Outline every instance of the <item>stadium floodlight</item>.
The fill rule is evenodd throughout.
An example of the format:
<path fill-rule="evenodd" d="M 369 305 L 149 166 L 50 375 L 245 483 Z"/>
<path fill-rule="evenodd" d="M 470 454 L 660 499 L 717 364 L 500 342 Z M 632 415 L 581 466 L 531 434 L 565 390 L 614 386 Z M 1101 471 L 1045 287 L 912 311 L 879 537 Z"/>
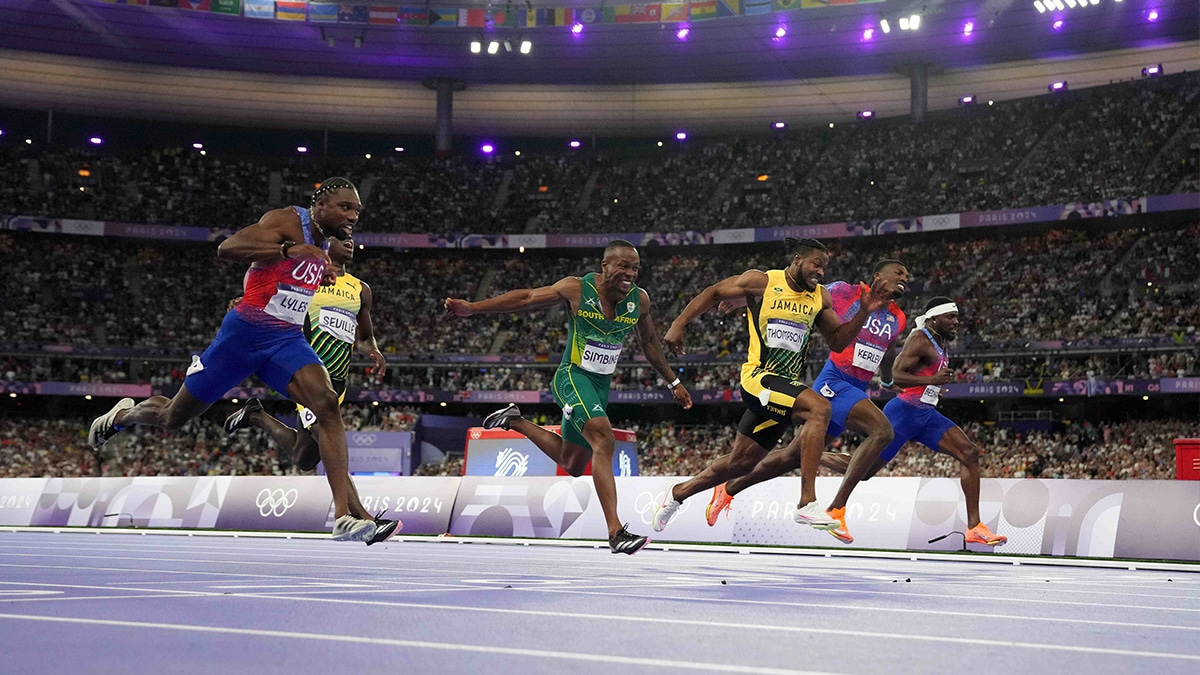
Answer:
<path fill-rule="evenodd" d="M 394 152 L 401 153 L 405 151 L 404 147 L 403 147 L 398 146 L 394 148 Z"/>
<path fill-rule="evenodd" d="M 885 19 L 880 19 L 880 27 L 883 33 L 887 34 L 891 32 L 890 23 Z"/>
<path fill-rule="evenodd" d="M 584 24 L 577 22 L 572 25 L 571 30 L 571 34 L 578 35 L 582 33 L 584 29 Z"/>
<path fill-rule="evenodd" d="M 568 144 L 570 148 L 576 149 L 580 147 L 581 147 L 581 142 L 578 140 L 571 140 Z"/>
<path fill-rule="evenodd" d="M 1067 81 L 1059 81 L 1051 83 L 1048 87 L 1048 90 L 1052 93 L 1065 91 L 1068 89 L 1068 85 Z"/>
<path fill-rule="evenodd" d="M 308 152 L 308 148 L 305 146 L 298 146 L 296 149 L 297 152 L 303 154 Z"/>
<path fill-rule="evenodd" d="M 1063 0 L 1054 0 L 1054 4 L 1055 8 L 1059 11 L 1065 11 L 1066 7 Z"/>
<path fill-rule="evenodd" d="M 677 30 L 676 35 L 677 39 L 681 41 L 686 40 L 690 33 L 690 29 L 686 26 L 685 26 Z"/>
<path fill-rule="evenodd" d="M 485 154 L 490 154 L 494 152 L 495 148 L 493 144 L 489 143 L 483 143 L 480 148 L 481 152 Z"/>
<path fill-rule="evenodd" d="M 780 130 L 786 128 L 786 123 L 781 121 L 777 121 L 772 125 L 774 129 Z"/>
<path fill-rule="evenodd" d="M 1159 12 L 1155 9 L 1151 9 L 1147 16 L 1148 21 L 1152 22 L 1156 22 L 1159 18 Z"/>
<path fill-rule="evenodd" d="M 977 97 L 973 95 L 967 95 L 959 98 L 959 105 L 966 106 L 974 105 L 977 101 Z"/>
<path fill-rule="evenodd" d="M 1034 0 L 1034 6 L 1037 10 L 1039 14 L 1045 13 L 1047 10 L 1046 6 L 1039 0 Z"/>
<path fill-rule="evenodd" d="M 1161 75 L 1163 71 L 1161 63 L 1155 65 L 1149 66 L 1142 69 L 1142 73 L 1144 77 L 1155 77 Z"/>
<path fill-rule="evenodd" d="M 872 119 L 874 116 L 874 112 L 870 110 L 861 110 L 863 111 L 858 111 L 857 116 L 860 119 Z"/>
<path fill-rule="evenodd" d="M 899 27 L 901 31 L 909 31 L 909 21 L 908 17 L 901 17 L 899 20 Z"/>
<path fill-rule="evenodd" d="M 482 49 L 482 44 L 480 40 L 472 40 L 470 44 L 470 49 L 471 53 L 476 54 L 481 53 Z"/>
<path fill-rule="evenodd" d="M 521 54 L 526 55 L 530 54 L 532 49 L 532 42 L 527 39 L 522 39 L 520 42 L 519 51 Z"/>
<path fill-rule="evenodd" d="M 963 29 L 963 35 L 968 36 L 972 35 L 975 27 L 975 23 L 973 21 L 969 21 L 964 24 Z"/>
<path fill-rule="evenodd" d="M 863 41 L 869 41 L 873 39 L 874 35 L 874 28 L 868 28 L 863 30 L 862 37 Z"/>
<path fill-rule="evenodd" d="M 499 52 L 500 46 L 500 42 L 493 40 L 488 43 L 487 49 L 487 53 L 490 55 L 495 55 Z"/>
<path fill-rule="evenodd" d="M 103 139 L 99 137 L 93 137 L 89 138 L 89 142 L 93 145 L 97 145 L 98 146 L 103 144 Z"/>
<path fill-rule="evenodd" d="M 1076 0 L 1065 0 L 1066 5 L 1071 9 L 1075 9 L 1077 5 L 1076 4 Z"/>
<path fill-rule="evenodd" d="M 1060 31 L 1065 23 L 1061 20 L 1057 20 L 1052 24 L 1052 28 L 1056 31 Z"/>
<path fill-rule="evenodd" d="M 197 142 L 192 144 L 192 147 L 197 150 L 202 150 L 204 147 L 202 143 Z"/>
<path fill-rule="evenodd" d="M 682 131 L 675 133 L 675 138 L 679 141 L 683 141 L 687 139 L 687 132 Z"/>
<path fill-rule="evenodd" d="M 774 39 L 777 40 L 784 38 L 787 34 L 787 27 L 783 25 L 779 25 L 774 34 Z"/>
<path fill-rule="evenodd" d="M 909 22 L 910 30 L 915 31 L 919 29 L 921 22 L 921 15 L 917 14 L 914 14 L 909 17 Z"/>
<path fill-rule="evenodd" d="M 505 39 L 502 43 L 506 53 L 513 53 L 513 46 L 511 40 Z"/>

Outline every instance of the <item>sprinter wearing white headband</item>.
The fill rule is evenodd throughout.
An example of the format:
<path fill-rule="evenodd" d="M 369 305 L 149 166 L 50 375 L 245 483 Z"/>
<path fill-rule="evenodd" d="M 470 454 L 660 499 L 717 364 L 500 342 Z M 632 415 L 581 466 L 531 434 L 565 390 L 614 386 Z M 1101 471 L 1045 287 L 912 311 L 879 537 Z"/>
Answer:
<path fill-rule="evenodd" d="M 894 429 L 894 438 L 881 454 L 868 474 L 873 475 L 896 455 L 905 443 L 914 440 L 936 451 L 950 455 L 961 463 L 961 485 L 966 499 L 967 521 L 966 542 L 991 546 L 1004 544 L 1008 538 L 994 533 L 979 519 L 980 480 L 979 449 L 963 430 L 937 410 L 942 385 L 952 381 L 953 372 L 948 366 L 947 344 L 957 338 L 959 319 L 958 307 L 949 297 L 936 297 L 927 302 L 925 313 L 915 319 L 916 328 L 907 339 L 891 370 L 892 381 L 902 392 L 884 407 L 884 413 Z"/>

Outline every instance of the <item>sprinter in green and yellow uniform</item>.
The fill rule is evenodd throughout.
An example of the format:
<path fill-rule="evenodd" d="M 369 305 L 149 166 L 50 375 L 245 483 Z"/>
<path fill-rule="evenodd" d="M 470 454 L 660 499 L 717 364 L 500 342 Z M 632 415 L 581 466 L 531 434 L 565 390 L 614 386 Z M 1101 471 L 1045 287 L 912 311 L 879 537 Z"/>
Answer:
<path fill-rule="evenodd" d="M 843 350 L 853 342 L 871 313 L 887 304 L 896 292 L 896 283 L 880 278 L 861 298 L 860 310 L 844 325 L 834 310 L 830 292 L 820 283 L 831 258 L 828 249 L 816 239 L 785 239 L 789 267 L 767 271 L 751 270 L 716 283 L 698 294 L 674 321 L 663 340 L 674 353 L 683 353 L 684 326 L 724 300 L 747 305 L 749 344 L 747 359 L 741 370 L 742 398 L 746 408 L 731 452 L 718 458 L 700 474 L 670 489 L 652 519 L 653 530 L 662 531 L 686 498 L 753 471 L 760 461 L 799 456 L 802 476 L 801 495 L 793 515 L 796 522 L 827 530 L 838 528 L 840 522 L 816 502 L 815 483 L 831 413 L 829 401 L 800 381 L 814 328 L 821 333 L 833 353 Z M 846 497 L 870 467 L 868 461 L 847 468 L 838 498 Z M 771 453 L 788 425 L 804 425 L 788 447 Z"/>
<path fill-rule="evenodd" d="M 614 553 L 634 554 L 649 542 L 648 537 L 631 534 L 623 527 L 617 513 L 617 497 L 612 465 L 615 440 L 606 412 L 612 375 L 616 369 L 626 335 L 634 332 L 647 359 L 681 406 L 691 408 L 691 396 L 673 373 L 663 351 L 653 319 L 649 295 L 635 284 L 640 268 L 640 256 L 631 242 L 614 239 L 604 250 L 600 272 L 578 277 L 567 277 L 548 287 L 515 290 L 478 303 L 448 297 L 443 304 L 448 312 L 463 318 L 474 314 L 516 312 L 565 305 L 569 312 L 568 344 L 552 383 L 552 394 L 563 410 L 562 437 L 523 419 L 516 404 L 495 412 L 484 421 L 484 427 L 511 429 L 524 435 L 573 476 L 581 475 L 591 460 L 594 484 L 608 527 L 610 550 Z"/>

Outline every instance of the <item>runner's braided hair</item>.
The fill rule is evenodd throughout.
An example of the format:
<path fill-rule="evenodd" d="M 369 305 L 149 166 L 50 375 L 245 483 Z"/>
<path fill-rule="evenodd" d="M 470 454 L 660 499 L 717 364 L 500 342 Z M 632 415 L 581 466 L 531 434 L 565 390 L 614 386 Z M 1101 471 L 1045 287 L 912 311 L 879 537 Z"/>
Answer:
<path fill-rule="evenodd" d="M 353 183 L 349 180 L 343 177 L 332 177 L 326 179 L 320 183 L 318 188 L 313 192 L 310 204 L 310 206 L 315 206 L 322 195 L 326 193 L 345 188 L 356 189 Z"/>
<path fill-rule="evenodd" d="M 821 242 L 815 239 L 809 238 L 799 238 L 787 237 L 784 241 L 786 252 L 789 258 L 798 255 L 803 257 L 814 251 L 821 251 L 829 254 L 828 248 Z"/>

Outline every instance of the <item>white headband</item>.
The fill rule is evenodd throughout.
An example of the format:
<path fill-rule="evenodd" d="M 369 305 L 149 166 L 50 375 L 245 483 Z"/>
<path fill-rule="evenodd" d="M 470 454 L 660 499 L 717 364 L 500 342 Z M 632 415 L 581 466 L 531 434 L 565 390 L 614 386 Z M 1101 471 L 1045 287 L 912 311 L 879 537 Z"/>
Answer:
<path fill-rule="evenodd" d="M 922 315 L 917 317 L 915 321 L 915 325 L 917 329 L 923 329 L 927 320 L 942 315 L 958 311 L 956 304 L 952 302 L 948 302 L 934 307 L 928 310 Z"/>

